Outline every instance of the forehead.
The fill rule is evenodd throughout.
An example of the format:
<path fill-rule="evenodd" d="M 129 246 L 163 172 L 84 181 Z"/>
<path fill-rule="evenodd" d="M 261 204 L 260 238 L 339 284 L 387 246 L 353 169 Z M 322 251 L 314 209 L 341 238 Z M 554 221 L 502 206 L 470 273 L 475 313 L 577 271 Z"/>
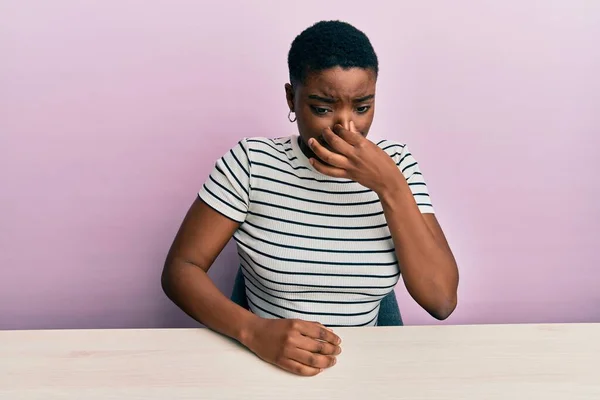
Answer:
<path fill-rule="evenodd" d="M 354 68 L 344 69 L 340 67 L 335 67 L 321 71 L 309 73 L 302 86 L 305 91 L 317 93 L 332 97 L 345 97 L 343 96 L 357 97 L 374 94 L 376 83 L 376 73 L 370 69 Z"/>

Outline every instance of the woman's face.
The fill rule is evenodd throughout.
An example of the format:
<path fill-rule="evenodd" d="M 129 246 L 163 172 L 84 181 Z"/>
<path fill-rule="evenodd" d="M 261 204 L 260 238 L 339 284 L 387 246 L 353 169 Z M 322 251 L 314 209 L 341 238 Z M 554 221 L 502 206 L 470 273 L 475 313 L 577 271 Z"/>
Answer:
<path fill-rule="evenodd" d="M 373 120 L 374 115 L 376 80 L 376 73 L 370 69 L 357 68 L 343 69 L 339 66 L 329 69 L 309 74 L 303 84 L 299 84 L 294 88 L 289 84 L 285 85 L 287 101 L 290 109 L 296 113 L 298 127 L 301 138 L 301 145 L 304 152 L 312 153 L 306 144 L 310 138 L 314 138 L 327 147 L 323 139 L 322 134 L 325 128 L 340 124 L 350 130 L 350 121 L 353 121 L 356 128 L 363 136 L 367 135 Z"/>

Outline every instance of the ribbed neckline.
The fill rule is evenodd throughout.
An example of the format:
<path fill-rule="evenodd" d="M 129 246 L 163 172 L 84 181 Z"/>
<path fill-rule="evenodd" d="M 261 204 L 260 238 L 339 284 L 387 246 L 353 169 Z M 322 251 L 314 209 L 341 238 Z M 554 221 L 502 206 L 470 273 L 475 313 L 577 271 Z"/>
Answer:
<path fill-rule="evenodd" d="M 291 143 L 294 154 L 297 158 L 298 162 L 312 171 L 318 173 L 310 163 L 308 159 L 300 147 L 300 143 L 301 137 L 298 135 L 292 135 L 291 138 Z"/>

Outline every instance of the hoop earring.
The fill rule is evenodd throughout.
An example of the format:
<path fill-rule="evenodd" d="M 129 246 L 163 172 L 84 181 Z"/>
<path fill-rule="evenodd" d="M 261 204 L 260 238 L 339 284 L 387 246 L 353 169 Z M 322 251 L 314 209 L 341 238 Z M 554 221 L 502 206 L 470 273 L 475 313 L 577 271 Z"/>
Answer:
<path fill-rule="evenodd" d="M 290 110 L 288 114 L 288 120 L 292 123 L 296 121 L 297 117 L 298 116 L 296 116 L 294 111 Z M 294 116 L 292 120 L 291 114 L 294 113 Z"/>

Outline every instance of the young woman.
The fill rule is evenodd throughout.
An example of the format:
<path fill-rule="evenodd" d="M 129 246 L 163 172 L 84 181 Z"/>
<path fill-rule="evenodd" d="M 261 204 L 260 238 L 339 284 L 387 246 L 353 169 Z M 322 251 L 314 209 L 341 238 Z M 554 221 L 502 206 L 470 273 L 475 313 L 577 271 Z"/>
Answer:
<path fill-rule="evenodd" d="M 386 140 L 375 144 L 366 138 L 374 116 L 378 60 L 369 40 L 363 33 L 349 24 L 337 21 L 322 21 L 305 30 L 293 41 L 288 57 L 290 81 L 285 87 L 290 122 L 297 122 L 299 135 L 275 139 L 259 138 L 243 139 L 219 160 L 184 219 L 167 258 L 162 277 L 164 292 L 186 313 L 209 328 L 236 339 L 264 360 L 296 374 L 313 375 L 335 364 L 342 340 L 330 329 L 339 326 L 376 326 L 381 300 L 392 292 L 402 273 L 404 283 L 414 300 L 437 319 L 446 319 L 457 305 L 458 272 L 454 258 L 435 216 L 423 175 L 406 145 Z M 218 290 L 206 273 L 231 237 L 236 240 L 246 285 L 246 296 L 250 310 L 236 304 Z"/>

